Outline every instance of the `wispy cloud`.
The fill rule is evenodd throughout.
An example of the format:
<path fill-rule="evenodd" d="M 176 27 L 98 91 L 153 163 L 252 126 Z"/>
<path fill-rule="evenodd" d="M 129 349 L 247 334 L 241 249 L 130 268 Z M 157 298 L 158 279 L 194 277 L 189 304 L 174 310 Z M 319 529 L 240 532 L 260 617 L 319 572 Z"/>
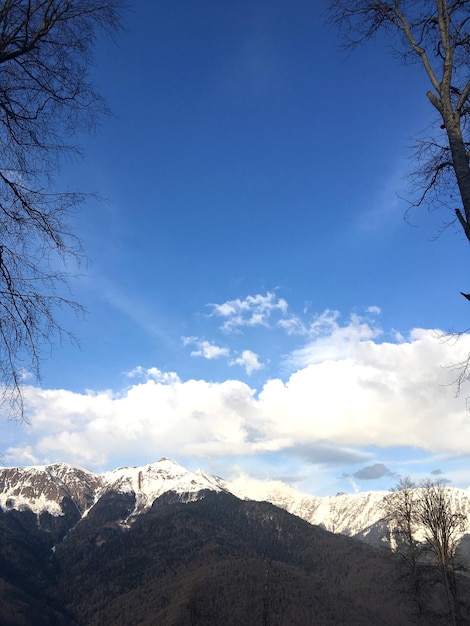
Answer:
<path fill-rule="evenodd" d="M 143 299 L 140 295 L 124 292 L 118 286 L 108 279 L 96 274 L 93 278 L 94 284 L 93 290 L 112 307 L 126 316 L 136 324 L 143 330 L 150 335 L 156 337 L 161 341 L 168 342 L 168 325 L 164 319 L 155 311 L 155 305 L 151 305 Z"/>
<path fill-rule="evenodd" d="M 289 453 L 313 465 L 322 465 L 335 467 L 360 463 L 370 460 L 372 456 L 370 452 L 365 452 L 352 447 L 343 446 L 334 444 L 324 441 L 315 441 L 311 443 L 297 443 L 289 449 Z"/>
<path fill-rule="evenodd" d="M 298 315 L 291 315 L 291 316 L 283 318 L 278 321 L 278 326 L 286 331 L 288 335 L 304 335 L 308 334 L 308 328 Z"/>
<path fill-rule="evenodd" d="M 390 228 L 392 220 L 396 224 L 395 218 L 397 209 L 403 202 L 402 198 L 408 196 L 406 177 L 406 173 L 409 169 L 409 163 L 404 159 L 396 164 L 395 171 L 389 171 L 387 175 L 380 181 L 376 182 L 375 188 L 371 190 L 370 195 L 369 206 L 365 205 L 363 211 L 357 214 L 357 224 L 360 231 L 373 235 L 382 230 Z"/>
<path fill-rule="evenodd" d="M 255 371 L 262 369 L 263 365 L 259 360 L 257 354 L 248 349 L 243 350 L 240 355 L 230 358 L 231 352 L 228 348 L 218 346 L 215 344 L 197 337 L 183 337 L 182 340 L 184 346 L 192 345 L 196 348 L 190 352 L 191 356 L 196 356 L 211 360 L 221 358 L 225 358 L 230 366 L 238 365 L 244 368 L 247 375 L 251 375 Z"/>

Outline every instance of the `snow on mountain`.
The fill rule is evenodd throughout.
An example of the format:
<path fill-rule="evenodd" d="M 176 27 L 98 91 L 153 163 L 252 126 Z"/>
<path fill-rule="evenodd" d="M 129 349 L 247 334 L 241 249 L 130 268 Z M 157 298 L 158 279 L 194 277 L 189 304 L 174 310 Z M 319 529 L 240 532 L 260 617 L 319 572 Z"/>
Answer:
<path fill-rule="evenodd" d="M 226 483 L 227 487 L 238 497 L 267 501 L 282 508 L 314 525 L 320 525 L 331 532 L 345 534 L 351 536 L 378 522 L 383 517 L 382 502 L 387 492 L 368 492 L 356 494 L 339 494 L 335 496 L 319 497 L 304 493 L 280 481 L 265 481 L 242 477 Z"/>
<path fill-rule="evenodd" d="M 319 497 L 303 493 L 280 481 L 261 481 L 244 476 L 226 483 L 228 489 L 238 497 L 270 502 L 305 520 L 314 525 L 319 525 L 331 532 L 359 538 L 375 546 L 387 546 L 391 548 L 395 545 L 392 526 L 385 520 L 384 499 L 389 493 L 384 491 L 373 491 L 354 494 L 339 494 L 335 496 Z M 459 537 L 470 534 L 470 488 L 466 490 L 448 488 L 453 510 L 464 513 L 467 517 L 467 523 Z"/>
<path fill-rule="evenodd" d="M 191 472 L 179 464 L 167 458 L 162 458 L 156 463 L 140 467 L 124 467 L 101 474 L 106 486 L 106 490 L 111 489 L 123 493 L 136 493 L 136 505 L 135 512 L 142 512 L 148 509 L 156 499 L 164 493 L 170 491 L 177 493 L 182 501 L 187 502 L 196 499 L 199 492 L 206 490 L 219 492 L 225 489 L 221 480 L 202 471 Z"/>
<path fill-rule="evenodd" d="M 62 463 L 50 465 L 19 468 L 4 468 L 0 470 L 0 507 L 4 510 L 14 509 L 19 510 L 29 509 L 38 514 L 45 512 L 55 515 L 63 514 L 62 501 L 64 497 L 69 497 L 82 517 L 89 509 L 101 496 L 110 491 L 121 493 L 134 493 L 136 498 L 135 514 L 145 511 L 151 506 L 155 499 L 164 493 L 170 491 L 177 493 L 182 501 L 188 502 L 197 498 L 199 493 L 205 490 L 217 491 L 226 490 L 221 480 L 202 471 L 192 472 L 175 462 L 164 458 L 155 463 L 140 467 L 122 467 L 113 471 L 97 474 Z"/>
<path fill-rule="evenodd" d="M 131 517 L 148 510 L 156 499 L 167 492 L 174 492 L 182 502 L 189 502 L 203 497 L 203 491 L 228 492 L 242 499 L 267 501 L 315 525 L 319 525 L 332 532 L 358 537 L 375 545 L 391 545 L 392 538 L 389 526 L 383 519 L 384 515 L 383 500 L 387 492 L 370 492 L 323 497 L 318 497 L 298 491 L 293 487 L 279 481 L 261 481 L 244 476 L 230 481 L 224 481 L 201 470 L 193 472 L 166 457 L 158 461 L 141 467 L 122 467 L 113 471 L 97 474 L 61 463 L 51 465 L 0 469 L 0 508 L 6 511 L 13 509 L 22 510 L 29 509 L 37 514 L 47 512 L 55 516 L 65 514 L 64 502 L 77 511 L 81 519 L 105 495 L 111 492 L 135 495 L 135 505 L 131 513 Z M 449 490 L 455 508 L 467 514 L 468 523 L 464 533 L 470 533 L 470 489 L 465 491 L 453 488 Z"/>
<path fill-rule="evenodd" d="M 63 497 L 68 496 L 72 501 L 80 514 L 93 504 L 96 492 L 102 487 L 103 482 L 100 476 L 86 470 L 72 467 L 64 463 L 57 463 L 52 465 L 11 468 L 4 468 L 0 470 L 0 507 L 4 510 L 14 509 L 19 510 L 29 509 L 38 514 L 45 511 L 53 515 L 58 515 L 62 513 L 61 504 Z"/>

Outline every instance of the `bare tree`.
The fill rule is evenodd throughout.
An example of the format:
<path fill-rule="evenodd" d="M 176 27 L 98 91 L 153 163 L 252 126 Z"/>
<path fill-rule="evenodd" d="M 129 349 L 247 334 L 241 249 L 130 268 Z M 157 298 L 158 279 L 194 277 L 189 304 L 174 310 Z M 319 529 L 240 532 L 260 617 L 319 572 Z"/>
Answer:
<path fill-rule="evenodd" d="M 415 204 L 419 205 L 426 201 L 446 206 L 453 203 L 454 220 L 458 221 L 466 237 L 470 241 L 470 78 L 470 0 L 329 0 L 331 20 L 339 27 L 349 46 L 355 47 L 370 39 L 381 30 L 399 45 L 393 49 L 407 62 L 416 62 L 421 65 L 429 81 L 430 88 L 426 95 L 429 101 L 438 113 L 439 127 L 431 138 L 420 140 L 417 146 L 417 159 L 418 165 L 413 178 L 422 190 Z"/>
<path fill-rule="evenodd" d="M 416 537 L 418 525 L 416 506 L 418 497 L 418 491 L 416 485 L 408 476 L 400 479 L 396 486 L 384 500 L 384 509 L 385 519 L 392 523 L 392 530 L 396 545 L 394 550 L 402 559 L 406 568 L 405 583 L 405 588 L 410 594 L 416 606 L 418 623 L 426 623 L 426 609 L 429 592 L 427 574 L 421 563 L 422 547 Z"/>
<path fill-rule="evenodd" d="M 466 515 L 455 507 L 452 502 L 449 489 L 438 483 L 426 480 L 421 487 L 416 509 L 416 519 L 423 529 L 426 542 L 431 548 L 436 558 L 442 577 L 453 625 L 456 624 L 456 598 L 455 555 L 459 534 L 464 530 Z"/>
<path fill-rule="evenodd" d="M 400 535 L 400 542 L 406 546 L 406 558 L 415 564 L 416 560 L 416 541 L 414 537 L 416 526 L 415 512 L 416 486 L 408 476 L 400 479 L 395 488 L 385 497 L 384 504 L 386 517 L 394 520 L 397 533 Z"/>
<path fill-rule="evenodd" d="M 426 576 L 426 566 L 430 563 L 437 566 L 445 591 L 450 617 L 453 625 L 457 624 L 457 610 L 456 606 L 457 590 L 455 573 L 456 567 L 455 557 L 458 541 L 466 523 L 466 515 L 453 503 L 450 490 L 438 482 L 424 481 L 417 487 L 408 477 L 399 482 L 395 490 L 385 498 L 385 507 L 386 517 L 394 522 L 398 536 L 402 536 L 405 549 L 402 553 L 410 572 L 414 597 L 418 605 L 420 618 L 423 619 L 429 591 L 425 586 L 431 582 Z M 422 549 L 425 545 L 430 549 L 431 562 Z"/>
<path fill-rule="evenodd" d="M 54 181 L 62 154 L 80 152 L 69 138 L 79 129 L 91 128 L 107 109 L 87 75 L 95 36 L 101 31 L 116 32 L 122 0 L 4 0 L 0 7 L 0 391 L 1 406 L 13 417 L 24 417 L 23 396 L 23 372 L 30 372 L 39 377 L 43 345 L 51 345 L 56 337 L 71 336 L 58 320 L 57 307 L 66 306 L 80 312 L 81 306 L 69 297 L 67 287 L 71 263 L 76 264 L 81 255 L 80 243 L 69 228 L 69 216 L 86 197 L 82 192 L 56 191 Z"/>

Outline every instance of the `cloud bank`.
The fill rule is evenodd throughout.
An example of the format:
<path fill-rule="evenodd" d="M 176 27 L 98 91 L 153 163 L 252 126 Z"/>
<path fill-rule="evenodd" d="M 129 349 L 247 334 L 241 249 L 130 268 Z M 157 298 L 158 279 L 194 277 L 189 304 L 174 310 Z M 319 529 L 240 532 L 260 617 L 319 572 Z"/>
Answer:
<path fill-rule="evenodd" d="M 335 312 L 326 311 L 309 325 L 304 345 L 288 354 L 283 365 L 291 369 L 286 376 L 267 379 L 258 391 L 242 380 L 231 379 L 218 382 L 197 379 L 181 380 L 177 372 L 163 372 L 156 367 L 145 369 L 138 366 L 128 373 L 128 385 L 122 389 L 75 393 L 62 389 L 27 388 L 27 405 L 32 426 L 24 431 L 23 442 L 4 450 L 4 462 L 11 464 L 52 462 L 62 460 L 97 469 L 152 461 L 162 455 L 199 459 L 236 459 L 281 453 L 310 465 L 338 467 L 353 463 L 364 464 L 371 460 L 367 448 L 411 447 L 435 454 L 470 455 L 470 421 L 465 410 L 465 399 L 455 397 L 455 387 L 448 385 L 455 373 L 442 365 L 460 361 L 470 352 L 470 336 L 465 335 L 455 345 L 442 341 L 435 330 L 413 329 L 407 337 L 399 336 L 395 343 L 380 340 L 384 333 L 376 325 L 354 315 L 342 327 Z M 215 344 L 192 341 L 196 350 L 208 359 L 227 355 Z M 387 474 L 388 467 L 376 463 L 354 474 L 355 478 L 370 479 Z M 257 354 L 246 349 L 238 358 L 248 372 L 262 368 Z M 232 306 L 237 316 L 242 305 L 238 303 Z"/>

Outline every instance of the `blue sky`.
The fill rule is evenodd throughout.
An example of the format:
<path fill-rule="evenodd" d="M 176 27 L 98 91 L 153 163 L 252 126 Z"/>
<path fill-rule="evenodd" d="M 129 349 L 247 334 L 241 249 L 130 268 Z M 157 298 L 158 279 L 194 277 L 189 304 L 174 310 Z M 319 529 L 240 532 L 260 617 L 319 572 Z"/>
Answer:
<path fill-rule="evenodd" d="M 2 451 L 7 465 L 40 464 L 61 460 L 98 470 L 149 463 L 163 456 L 228 477 L 240 474 L 283 480 L 317 495 L 392 487 L 399 475 L 443 477 L 458 487 L 469 487 L 470 419 L 466 411 L 467 387 L 456 398 L 449 366 L 470 352 L 470 336 L 455 344 L 441 341 L 440 332 L 467 329 L 470 305 L 458 292 L 470 290 L 467 268 L 468 244 L 454 227 L 439 234 L 448 214 L 414 209 L 404 221 L 413 136 L 433 122 L 425 78 L 416 66 L 402 66 L 382 39 L 351 54 L 341 49 L 336 32 L 326 23 L 324 2 L 264 0 L 158 2 L 141 0 L 125 15 L 125 27 L 117 41 L 99 41 L 91 74 L 113 112 L 92 135 L 79 137 L 86 158 L 63 164 L 59 179 L 61 186 L 99 192 L 106 202 L 88 201 L 74 224 L 89 259 L 72 282 L 73 295 L 88 309 L 84 321 L 64 313 L 64 322 L 79 338 L 81 349 L 65 344 L 45 353 L 41 382 L 26 389 L 30 424 L 4 423 Z"/>

